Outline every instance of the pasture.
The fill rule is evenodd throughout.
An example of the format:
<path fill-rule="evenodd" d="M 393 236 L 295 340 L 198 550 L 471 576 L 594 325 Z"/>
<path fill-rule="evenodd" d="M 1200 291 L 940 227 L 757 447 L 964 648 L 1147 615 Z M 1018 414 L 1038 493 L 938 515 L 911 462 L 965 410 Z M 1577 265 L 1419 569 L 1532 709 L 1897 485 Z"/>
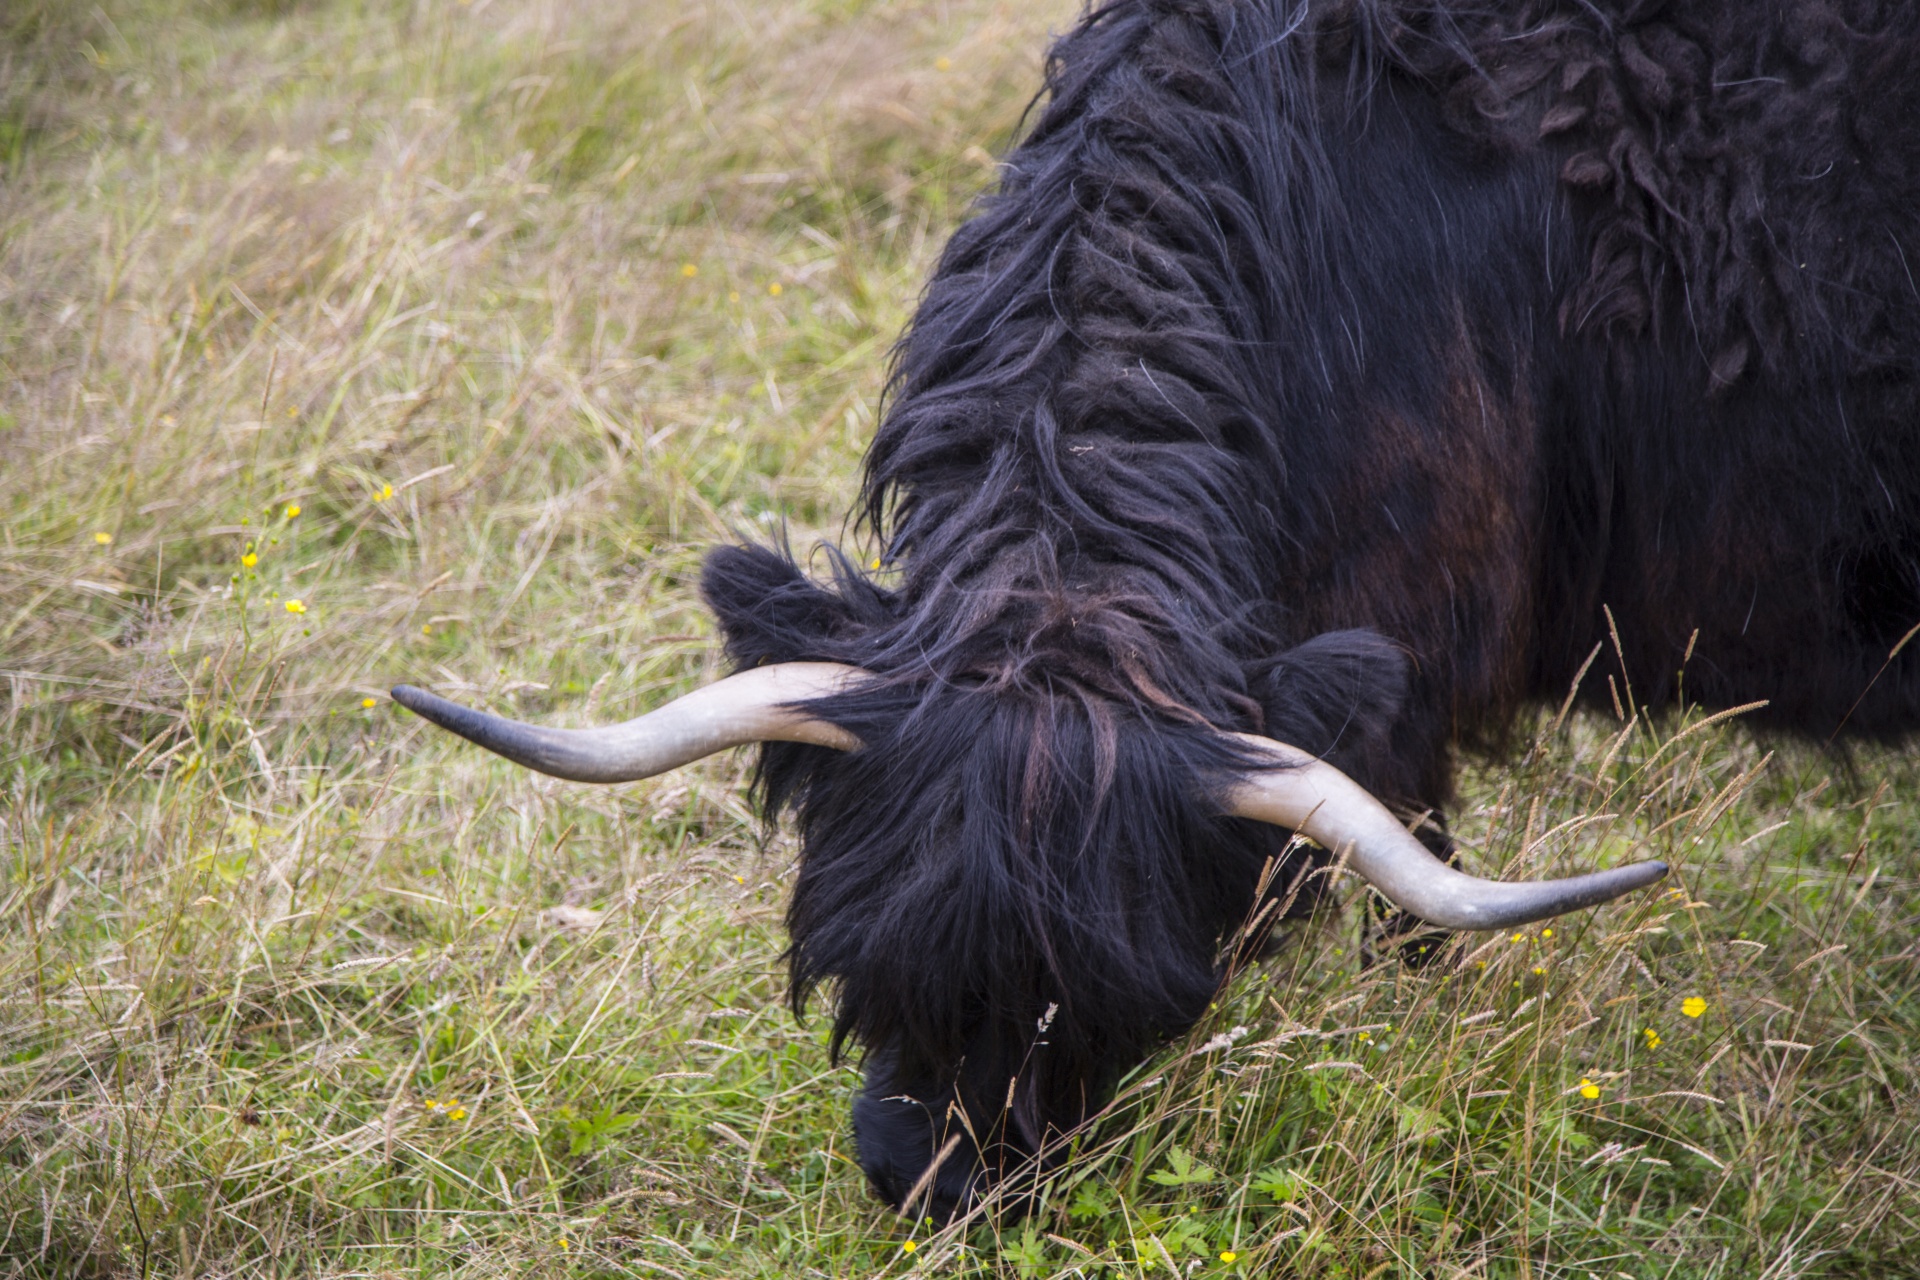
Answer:
<path fill-rule="evenodd" d="M 1920 1274 L 1920 779 L 1904 752 L 1755 741 L 1734 716 L 1646 719 L 1616 682 L 1611 717 L 1542 713 L 1501 762 L 1472 769 L 1455 829 L 1483 874 L 1562 874 L 1634 856 L 1672 860 L 1670 887 L 1515 934 L 1463 937 L 1431 968 L 1365 964 L 1366 895 L 1356 881 L 1227 986 L 1209 1020 L 1133 1076 L 1023 1223 L 909 1224 L 871 1201 L 847 1145 L 853 1069 L 828 1062 L 824 1021 L 786 1008 L 780 920 L 795 842 L 752 809 L 745 751 L 632 786 L 598 789 L 533 776 L 430 729 L 386 701 L 396 680 L 549 724 L 619 720 L 720 674 L 713 631 L 693 589 L 702 550 L 727 538 L 862 541 L 844 521 L 894 340 L 944 240 L 1018 128 L 1047 40 L 1076 6 L 993 0 L 9 0 L 0 7 L 0 1099 L 0 1277 L 1179 1276 L 1662 1278 Z"/>

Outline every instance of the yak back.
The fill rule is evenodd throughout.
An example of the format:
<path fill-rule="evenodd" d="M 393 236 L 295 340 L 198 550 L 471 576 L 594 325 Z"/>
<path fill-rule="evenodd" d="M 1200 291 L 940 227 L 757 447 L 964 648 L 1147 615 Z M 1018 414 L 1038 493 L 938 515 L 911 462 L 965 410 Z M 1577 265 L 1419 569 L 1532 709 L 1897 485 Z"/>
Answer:
<path fill-rule="evenodd" d="M 1773 723 L 1825 737 L 1847 713 L 1855 730 L 1899 730 L 1920 715 L 1920 647 L 1873 706 L 1847 711 L 1920 607 L 1919 473 L 1906 437 L 1920 402 L 1920 288 L 1904 247 L 1920 230 L 1920 20 L 1913 0 L 1810 0 L 1805 4 L 1558 0 L 1493 3 L 1127 0 L 1099 7 L 1055 46 L 1032 127 L 973 218 L 956 231 L 899 347 L 863 482 L 863 514 L 901 575 L 885 662 L 1019 662 L 1025 615 L 1001 603 L 1035 595 L 1144 601 L 1154 687 L 1238 709 L 1221 726 L 1284 733 L 1287 708 L 1252 683 L 1259 663 L 1326 630 L 1374 629 L 1404 648 L 1414 667 L 1393 750 L 1364 779 L 1395 802 L 1447 803 L 1454 741 L 1499 747 L 1519 707 L 1562 694 L 1614 611 L 1635 687 L 1660 704 L 1697 629 L 1704 669 L 1687 689 L 1720 706 L 1774 697 Z"/>

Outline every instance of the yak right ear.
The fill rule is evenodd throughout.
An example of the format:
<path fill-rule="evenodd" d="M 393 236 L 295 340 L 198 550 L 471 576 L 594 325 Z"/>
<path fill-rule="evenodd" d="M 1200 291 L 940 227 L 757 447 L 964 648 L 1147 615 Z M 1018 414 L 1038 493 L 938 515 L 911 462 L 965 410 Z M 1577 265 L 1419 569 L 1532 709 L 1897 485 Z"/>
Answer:
<path fill-rule="evenodd" d="M 829 590 L 805 576 L 787 551 L 761 546 L 720 545 L 707 553 L 701 575 L 700 592 L 722 627 L 726 654 L 737 669 L 797 661 L 858 661 L 848 656 L 858 631 L 886 620 L 888 596 L 861 578 L 843 558 L 836 556 L 836 586 Z"/>
<path fill-rule="evenodd" d="M 1404 649 L 1375 631 L 1360 629 L 1323 633 L 1277 656 L 1255 683 L 1255 693 L 1266 712 L 1267 734 L 1329 761 L 1343 771 L 1363 780 L 1379 774 L 1391 755 L 1394 730 L 1408 701 L 1413 665 Z"/>

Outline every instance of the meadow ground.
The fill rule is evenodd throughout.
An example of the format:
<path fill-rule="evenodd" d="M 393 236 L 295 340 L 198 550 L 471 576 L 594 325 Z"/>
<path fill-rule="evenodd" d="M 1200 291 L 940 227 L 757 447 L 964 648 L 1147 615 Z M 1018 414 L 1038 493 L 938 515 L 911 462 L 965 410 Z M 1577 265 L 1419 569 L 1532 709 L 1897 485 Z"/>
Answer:
<path fill-rule="evenodd" d="M 1361 966 L 1362 895 L 1354 886 L 1228 987 L 1209 1022 L 1135 1075 L 1028 1223 L 915 1229 L 873 1204 L 849 1155 L 844 1115 L 857 1076 L 785 1009 L 779 921 L 794 845 L 748 810 L 743 752 L 618 790 L 555 784 L 430 732 L 384 699 L 397 678 L 557 724 L 621 718 L 715 675 L 714 641 L 691 585 L 702 547 L 733 536 L 840 538 L 888 349 L 942 240 L 1018 126 L 1045 40 L 1072 2 L 817 0 L 7 0 L 0 8 L 0 1137 L 0 1276 L 867 1276 L 1759 1277 L 1920 1275 L 1919 775 L 1900 755 L 1778 749 L 1698 715 L 1546 718 L 1517 760 L 1472 775 L 1459 826 L 1480 869 L 1540 872 L 1654 854 L 1677 862 L 1676 888 L 1514 935 L 1466 938 L 1428 970 Z"/>

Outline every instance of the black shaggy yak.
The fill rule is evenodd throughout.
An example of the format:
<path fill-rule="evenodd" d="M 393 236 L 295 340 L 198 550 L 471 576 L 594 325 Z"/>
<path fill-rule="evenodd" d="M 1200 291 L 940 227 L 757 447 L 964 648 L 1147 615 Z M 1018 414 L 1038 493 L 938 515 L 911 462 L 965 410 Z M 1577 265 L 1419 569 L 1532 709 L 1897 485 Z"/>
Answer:
<path fill-rule="evenodd" d="M 1920 12 L 1871 0 L 1523 0 L 1466 5 L 1372 0 L 1118 0 L 1091 13 L 1052 50 L 1043 105 L 996 191 L 955 235 L 897 352 L 882 425 L 867 460 L 862 508 L 899 576 L 885 587 L 845 562 L 821 585 L 775 550 L 719 548 L 703 585 L 739 669 L 769 669 L 756 709 L 668 709 L 649 719 L 656 742 L 619 767 L 569 755 L 573 746 L 403 690 L 406 703 L 534 766 L 581 778 L 633 776 L 745 738 L 769 738 L 760 775 L 769 811 L 792 808 L 804 843 L 789 919 L 795 1008 L 823 984 L 834 994 L 834 1040 L 864 1049 L 868 1082 L 853 1110 L 861 1161 L 879 1194 L 910 1211 L 949 1215 L 1093 1113 L 1123 1071 L 1195 1021 L 1217 989 L 1221 945 L 1248 918 L 1267 859 L 1291 885 L 1313 860 L 1234 789 L 1273 765 L 1251 733 L 1318 755 L 1405 813 L 1450 801 L 1453 744 L 1495 745 L 1517 708 L 1563 692 L 1612 620 L 1641 700 L 1666 701 L 1688 652 L 1687 694 L 1714 707 L 1768 699 L 1765 724 L 1812 735 L 1908 733 L 1920 712 L 1920 644 L 1888 657 L 1920 619 L 1920 284 Z"/>

